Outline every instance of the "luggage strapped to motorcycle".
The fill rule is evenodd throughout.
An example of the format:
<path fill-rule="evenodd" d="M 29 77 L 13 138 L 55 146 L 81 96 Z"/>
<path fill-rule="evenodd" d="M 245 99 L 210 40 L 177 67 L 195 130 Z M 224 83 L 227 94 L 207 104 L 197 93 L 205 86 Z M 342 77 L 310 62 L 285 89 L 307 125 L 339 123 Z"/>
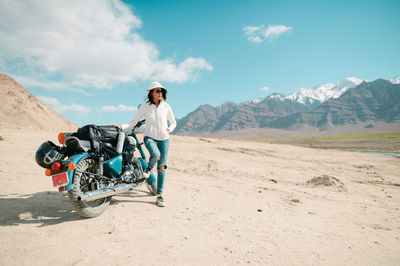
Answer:
<path fill-rule="evenodd" d="M 100 148 L 108 153 L 114 153 L 114 151 L 104 143 L 111 143 L 114 148 L 118 140 L 118 136 L 121 131 L 122 130 L 113 126 L 98 126 L 91 124 L 82 127 L 77 130 L 76 137 L 82 140 L 86 140 L 90 141 L 92 149 L 96 152 L 100 152 Z M 101 145 L 96 145 L 95 141 L 96 141 Z"/>

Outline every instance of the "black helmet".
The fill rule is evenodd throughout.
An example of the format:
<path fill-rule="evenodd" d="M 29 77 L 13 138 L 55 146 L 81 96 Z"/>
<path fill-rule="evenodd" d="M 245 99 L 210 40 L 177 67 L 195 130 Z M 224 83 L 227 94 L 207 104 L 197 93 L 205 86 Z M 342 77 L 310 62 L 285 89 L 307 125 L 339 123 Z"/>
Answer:
<path fill-rule="evenodd" d="M 56 161 L 62 160 L 64 159 L 66 155 L 64 155 L 62 151 L 64 149 L 61 147 L 57 147 L 54 143 L 50 141 L 46 141 L 41 145 L 40 146 L 36 152 L 35 158 L 37 163 L 41 166 L 45 168 L 50 168 L 52 163 Z"/>

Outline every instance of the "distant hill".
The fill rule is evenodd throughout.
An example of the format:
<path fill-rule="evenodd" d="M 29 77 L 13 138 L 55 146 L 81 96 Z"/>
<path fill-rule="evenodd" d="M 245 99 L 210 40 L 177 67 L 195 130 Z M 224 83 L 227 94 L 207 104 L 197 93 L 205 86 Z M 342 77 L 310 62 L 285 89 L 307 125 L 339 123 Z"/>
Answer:
<path fill-rule="evenodd" d="M 215 107 L 208 105 L 202 105 L 194 111 L 178 121 L 176 133 L 183 135 L 197 135 L 207 133 L 227 132 L 252 128 L 269 128 L 294 130 L 308 128 L 323 130 L 338 126 L 354 125 L 369 122 L 373 128 L 375 123 L 399 123 L 400 84 L 396 84 L 399 79 L 383 80 L 377 80 L 373 82 L 368 82 L 353 78 L 346 78 L 345 80 L 335 83 L 324 84 L 308 89 L 302 88 L 287 96 L 279 94 L 273 94 L 267 97 L 253 100 L 239 104 L 227 102 L 220 106 Z"/>
<path fill-rule="evenodd" d="M 43 129 L 73 130 L 79 127 L 43 103 L 18 83 L 14 79 L 7 75 L 0 73 L 0 128 L 20 128 Z"/>
<path fill-rule="evenodd" d="M 269 123 L 279 118 L 298 112 L 310 111 L 312 106 L 286 99 L 282 100 L 280 95 L 275 94 L 258 102 L 249 102 L 240 104 L 236 104 L 231 102 L 227 102 L 222 105 L 217 107 L 213 107 L 209 105 L 202 105 L 193 112 L 178 121 L 178 125 L 175 131 L 179 134 L 188 134 L 188 135 L 208 132 L 212 132 L 232 130 L 237 130 L 245 128 L 263 128 Z"/>

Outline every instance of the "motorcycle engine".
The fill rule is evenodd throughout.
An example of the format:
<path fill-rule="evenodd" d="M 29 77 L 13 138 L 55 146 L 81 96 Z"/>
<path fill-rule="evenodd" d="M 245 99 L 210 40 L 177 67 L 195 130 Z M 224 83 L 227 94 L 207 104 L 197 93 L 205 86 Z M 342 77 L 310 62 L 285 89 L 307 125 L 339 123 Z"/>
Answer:
<path fill-rule="evenodd" d="M 143 170 L 142 172 L 142 167 L 140 163 L 136 158 L 132 158 L 131 162 L 127 163 L 125 172 L 123 174 L 121 177 L 122 180 L 127 183 L 132 183 L 137 181 L 142 176 Z"/>

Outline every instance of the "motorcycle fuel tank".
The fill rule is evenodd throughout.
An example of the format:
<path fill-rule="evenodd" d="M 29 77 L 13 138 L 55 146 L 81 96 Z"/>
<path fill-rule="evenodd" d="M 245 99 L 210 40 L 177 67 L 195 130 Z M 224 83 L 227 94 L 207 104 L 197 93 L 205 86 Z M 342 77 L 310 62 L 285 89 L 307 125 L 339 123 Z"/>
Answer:
<path fill-rule="evenodd" d="M 121 154 L 108 160 L 104 162 L 104 169 L 105 173 L 109 173 L 117 175 L 120 175 L 122 171 L 122 156 Z"/>

